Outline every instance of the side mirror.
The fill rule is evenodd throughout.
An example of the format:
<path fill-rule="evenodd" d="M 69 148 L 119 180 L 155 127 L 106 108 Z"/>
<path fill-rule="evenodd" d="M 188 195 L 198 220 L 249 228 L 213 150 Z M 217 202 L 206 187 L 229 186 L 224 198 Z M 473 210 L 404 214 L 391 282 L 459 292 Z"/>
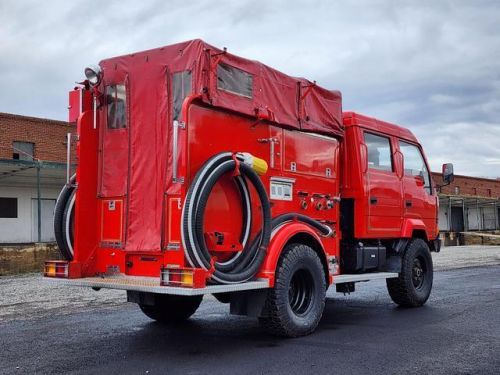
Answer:
<path fill-rule="evenodd" d="M 451 163 L 447 163 L 442 165 L 442 177 L 445 184 L 445 185 L 449 185 L 452 181 L 453 183 L 454 177 L 453 164 Z"/>
<path fill-rule="evenodd" d="M 419 187 L 423 187 L 425 183 L 424 177 L 423 177 L 419 175 L 415 176 L 414 176 L 416 183 L 417 186 Z"/>

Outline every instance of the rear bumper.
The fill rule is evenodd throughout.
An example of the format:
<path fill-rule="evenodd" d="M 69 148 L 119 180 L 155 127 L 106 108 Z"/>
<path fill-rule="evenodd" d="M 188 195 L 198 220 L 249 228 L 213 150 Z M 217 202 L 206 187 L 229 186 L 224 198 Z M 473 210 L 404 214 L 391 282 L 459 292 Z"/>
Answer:
<path fill-rule="evenodd" d="M 179 295 L 188 296 L 239 291 L 248 290 L 269 288 L 269 280 L 265 279 L 238 284 L 220 285 L 210 285 L 203 288 L 189 288 L 165 286 L 160 286 L 159 278 L 142 277 L 119 275 L 121 276 L 103 277 L 92 277 L 76 279 L 55 278 L 45 277 L 44 280 L 51 283 L 62 285 L 83 287 L 102 288 L 125 290 L 153 293 Z"/>

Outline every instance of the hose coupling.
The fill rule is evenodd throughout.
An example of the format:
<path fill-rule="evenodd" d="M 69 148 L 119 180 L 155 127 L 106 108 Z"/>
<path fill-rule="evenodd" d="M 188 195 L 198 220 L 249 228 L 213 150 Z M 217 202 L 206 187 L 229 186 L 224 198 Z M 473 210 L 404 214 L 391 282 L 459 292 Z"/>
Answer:
<path fill-rule="evenodd" d="M 238 152 L 240 153 L 236 153 L 236 158 L 241 162 L 246 164 L 252 168 L 259 176 L 265 175 L 266 174 L 268 169 L 268 165 L 266 161 L 251 154 L 246 152 Z"/>

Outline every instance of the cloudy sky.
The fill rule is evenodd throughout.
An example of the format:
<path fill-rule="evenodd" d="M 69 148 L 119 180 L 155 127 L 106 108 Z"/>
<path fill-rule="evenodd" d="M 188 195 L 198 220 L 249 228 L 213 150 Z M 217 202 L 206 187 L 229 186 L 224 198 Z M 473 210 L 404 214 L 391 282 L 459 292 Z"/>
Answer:
<path fill-rule="evenodd" d="M 342 90 L 345 110 L 354 110 L 409 127 L 423 143 L 433 170 L 439 171 L 441 163 L 450 161 L 455 164 L 455 173 L 491 177 L 500 176 L 500 1 L 459 1 L 353 1 L 260 1 L 256 0 L 210 1 L 42 1 L 2 0 L 0 4 L 0 111 L 66 120 L 67 92 L 83 75 L 83 68 L 104 58 L 200 37 L 219 47 L 226 46 L 230 52 L 261 61 L 290 75 L 303 76 L 329 88 Z"/>

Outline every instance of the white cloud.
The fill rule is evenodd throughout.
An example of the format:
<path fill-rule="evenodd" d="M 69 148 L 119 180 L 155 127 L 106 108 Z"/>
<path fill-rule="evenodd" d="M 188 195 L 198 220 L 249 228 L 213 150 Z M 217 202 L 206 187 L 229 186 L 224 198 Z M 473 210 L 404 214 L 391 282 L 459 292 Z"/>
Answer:
<path fill-rule="evenodd" d="M 193 38 L 201 38 L 220 47 L 227 46 L 231 52 L 266 63 L 289 74 L 306 77 L 332 89 L 340 89 L 343 93 L 345 107 L 410 127 L 420 138 L 435 169 L 439 170 L 438 161 L 453 161 L 458 173 L 496 177 L 500 174 L 498 164 L 490 162 L 499 158 L 496 143 L 500 142 L 500 72 L 497 65 L 500 60 L 499 7 L 497 1 L 443 1 L 439 2 L 387 1 L 236 1 L 187 1 L 181 0 L 140 2 L 134 1 L 54 1 L 48 2 L 11 0 L 0 2 L 0 111 L 61 119 L 66 118 L 67 92 L 77 80 L 81 79 L 84 66 L 107 57 L 155 47 Z"/>

